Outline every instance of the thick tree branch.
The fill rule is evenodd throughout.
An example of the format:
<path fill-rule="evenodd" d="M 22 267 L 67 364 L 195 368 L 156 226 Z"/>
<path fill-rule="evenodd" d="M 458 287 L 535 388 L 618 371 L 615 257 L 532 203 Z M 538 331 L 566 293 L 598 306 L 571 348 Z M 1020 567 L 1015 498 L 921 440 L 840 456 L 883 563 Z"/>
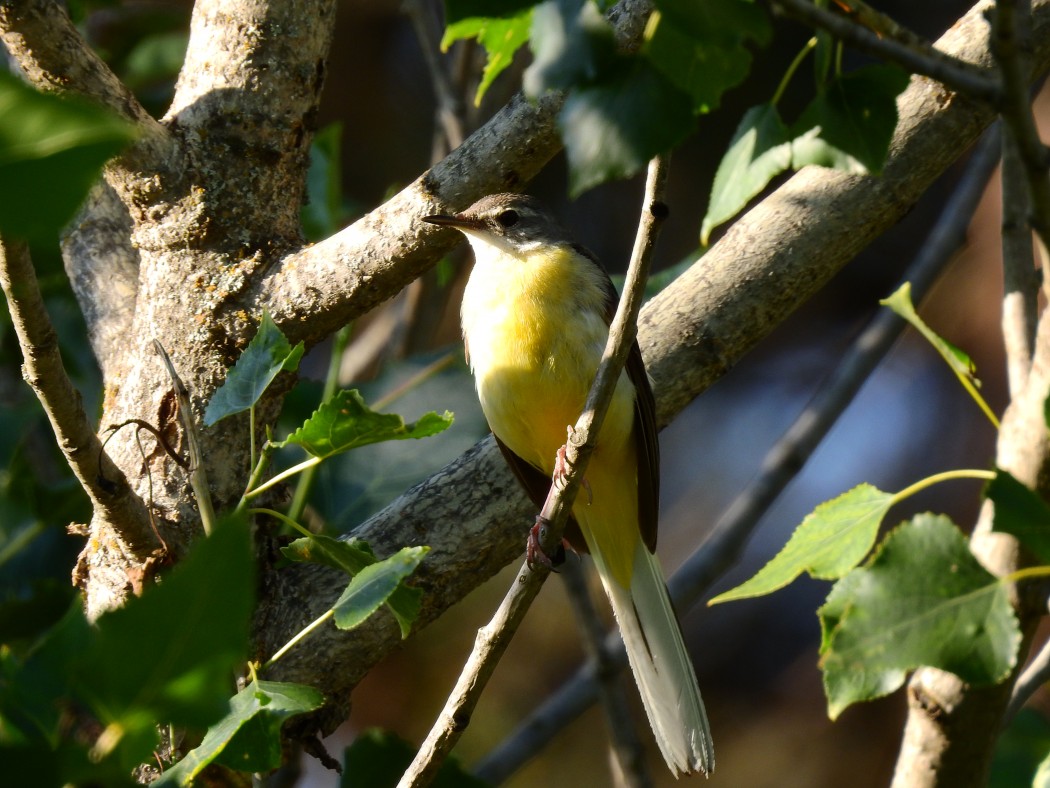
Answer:
<path fill-rule="evenodd" d="M 810 167 L 801 172 L 743 217 L 707 255 L 643 309 L 639 323 L 639 342 L 654 382 L 659 424 L 665 424 L 869 243 L 902 217 L 941 173 L 966 150 L 993 118 L 990 109 L 957 96 L 951 101 L 941 86 L 917 77 L 899 100 L 900 121 L 882 177 L 863 177 Z M 374 545 L 379 555 L 391 554 L 405 544 L 424 542 L 434 547 L 418 576 L 425 594 L 420 624 L 426 623 L 519 555 L 530 509 L 491 442 L 484 441 L 460 459 L 407 493 L 354 532 Z M 378 617 L 349 638 L 335 630 L 315 633 L 312 648 L 288 655 L 278 666 L 282 677 L 308 681 L 326 689 L 332 697 L 341 697 L 400 638 L 395 622 Z M 301 625 L 319 616 L 341 591 L 341 579 L 324 569 L 307 567 L 277 576 L 261 616 L 259 638 L 276 649 Z M 990 63 L 982 3 L 960 20 L 937 44 L 946 52 L 971 62 Z M 1050 64 L 1050 4 L 1040 1 L 1033 11 L 1033 69 L 1038 71 Z M 413 219 L 400 218 L 402 232 Z M 342 717 L 333 707 L 331 723 Z"/>
<path fill-rule="evenodd" d="M 23 376 L 34 391 L 48 417 L 60 448 L 67 462 L 90 499 L 97 515 L 103 517 L 137 557 L 144 558 L 159 544 L 149 527 L 149 518 L 144 503 L 131 489 L 123 473 L 109 459 L 84 411 L 80 395 L 68 377 L 62 363 L 58 340 L 46 311 L 26 243 L 0 239 L 0 282 L 23 356 Z"/>

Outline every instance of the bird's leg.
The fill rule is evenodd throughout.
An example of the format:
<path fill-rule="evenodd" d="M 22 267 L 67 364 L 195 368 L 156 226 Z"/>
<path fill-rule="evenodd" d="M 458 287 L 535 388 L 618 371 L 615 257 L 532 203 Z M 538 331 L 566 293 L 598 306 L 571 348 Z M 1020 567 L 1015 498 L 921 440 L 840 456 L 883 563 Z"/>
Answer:
<path fill-rule="evenodd" d="M 561 446 L 557 451 L 553 474 L 553 478 L 563 485 L 566 476 L 569 470 L 569 464 L 567 458 L 567 443 Z M 593 494 L 588 480 L 585 476 L 581 481 L 581 487 L 586 491 L 588 505 L 593 504 Z M 567 435 L 569 441 L 574 436 L 574 428 L 570 425 L 567 429 Z"/>

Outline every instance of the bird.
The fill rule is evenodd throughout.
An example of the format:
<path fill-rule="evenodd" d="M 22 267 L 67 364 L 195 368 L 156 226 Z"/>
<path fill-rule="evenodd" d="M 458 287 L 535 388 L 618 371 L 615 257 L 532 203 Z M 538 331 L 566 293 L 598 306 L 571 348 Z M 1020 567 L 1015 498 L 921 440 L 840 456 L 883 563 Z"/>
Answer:
<path fill-rule="evenodd" d="M 474 262 L 462 299 L 461 321 L 466 353 L 486 420 L 513 473 L 539 508 L 546 497 L 569 429 L 578 420 L 602 357 L 618 298 L 609 276 L 594 255 L 578 243 L 537 198 L 526 195 L 503 193 L 484 197 L 460 213 L 429 215 L 423 221 L 463 232 L 473 250 Z M 659 461 L 654 399 L 637 341 L 632 346 L 586 470 L 584 488 L 573 507 L 565 538 L 575 550 L 591 554 L 618 625 L 643 705 L 661 753 L 673 774 L 712 773 L 715 762 L 709 723 L 690 656 L 687 651 L 655 549 L 658 513 Z"/>

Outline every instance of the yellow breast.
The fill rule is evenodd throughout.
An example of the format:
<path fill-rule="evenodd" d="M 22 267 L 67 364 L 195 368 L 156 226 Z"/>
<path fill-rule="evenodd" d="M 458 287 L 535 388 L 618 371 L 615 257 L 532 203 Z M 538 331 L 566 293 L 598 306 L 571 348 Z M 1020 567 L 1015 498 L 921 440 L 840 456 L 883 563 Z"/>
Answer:
<path fill-rule="evenodd" d="M 550 474 L 556 450 L 565 443 L 567 426 L 575 423 L 581 412 L 607 340 L 608 329 L 603 318 L 605 296 L 600 269 L 570 248 L 548 248 L 518 257 L 503 251 L 481 251 L 476 249 L 477 261 L 464 295 L 461 319 L 482 407 L 492 431 L 518 455 Z M 614 435 L 626 440 L 633 421 L 633 388 L 623 375 L 602 433 L 600 445 L 607 445 Z"/>

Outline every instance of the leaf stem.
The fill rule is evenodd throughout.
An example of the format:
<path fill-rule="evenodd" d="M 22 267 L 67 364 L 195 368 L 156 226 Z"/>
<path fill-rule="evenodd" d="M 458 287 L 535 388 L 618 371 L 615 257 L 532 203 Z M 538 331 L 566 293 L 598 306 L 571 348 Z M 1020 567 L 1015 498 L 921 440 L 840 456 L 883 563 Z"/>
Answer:
<path fill-rule="evenodd" d="M 253 489 L 250 489 L 244 493 L 243 500 L 247 501 L 255 497 L 274 486 L 280 482 L 294 475 L 319 464 L 323 460 L 320 457 L 312 456 L 306 460 L 279 473 Z"/>
<path fill-rule="evenodd" d="M 323 614 L 301 630 L 294 636 L 271 657 L 260 669 L 264 671 L 271 667 L 293 647 L 334 615 L 334 608 L 331 608 Z"/>
<path fill-rule="evenodd" d="M 258 515 L 264 515 L 272 517 L 281 521 L 288 525 L 301 534 L 306 537 L 313 537 L 312 533 L 290 516 L 269 508 L 252 508 L 247 510 L 247 514 Z"/>
<path fill-rule="evenodd" d="M 1024 580 L 1046 577 L 1050 577 L 1050 566 L 1043 565 L 1043 566 L 1026 567 L 1007 574 L 1000 578 L 1001 582 L 1006 583 L 1013 583 Z"/>
<path fill-rule="evenodd" d="M 976 469 L 961 469 L 942 472 L 925 478 L 896 493 L 892 497 L 892 504 L 896 504 L 905 499 L 935 484 L 945 481 L 960 479 L 982 479 L 990 481 L 995 478 L 996 472 Z"/>
<path fill-rule="evenodd" d="M 793 60 L 786 70 L 770 102 L 774 107 L 778 103 L 795 73 L 803 61 L 815 48 L 818 42 L 816 36 L 810 38 Z"/>

